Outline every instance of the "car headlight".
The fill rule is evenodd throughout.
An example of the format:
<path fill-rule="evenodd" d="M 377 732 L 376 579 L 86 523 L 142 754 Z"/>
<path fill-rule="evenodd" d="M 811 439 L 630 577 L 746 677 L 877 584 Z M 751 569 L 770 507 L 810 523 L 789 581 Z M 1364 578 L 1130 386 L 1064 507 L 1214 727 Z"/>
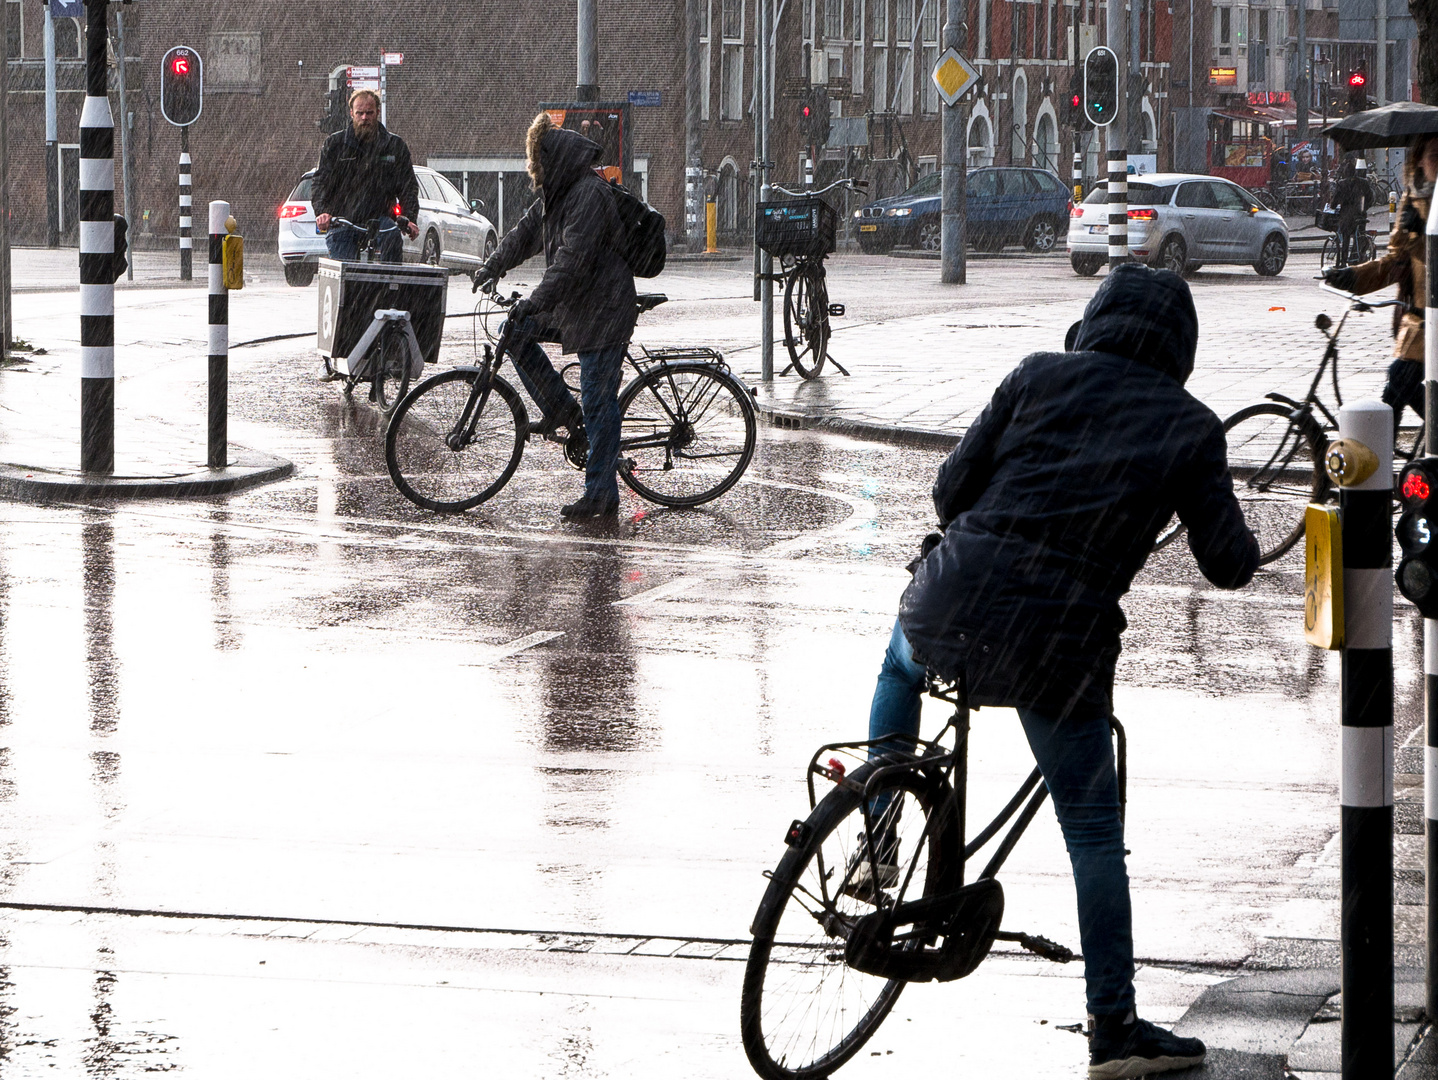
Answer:
<path fill-rule="evenodd" d="M 886 216 L 894 216 L 899 217 L 908 216 L 912 213 L 912 209 L 906 207 L 904 208 L 897 208 L 886 211 Z"/>
<path fill-rule="evenodd" d="M 852 215 L 854 219 L 860 219 L 863 215 L 863 209 L 854 211 L 853 215 Z"/>

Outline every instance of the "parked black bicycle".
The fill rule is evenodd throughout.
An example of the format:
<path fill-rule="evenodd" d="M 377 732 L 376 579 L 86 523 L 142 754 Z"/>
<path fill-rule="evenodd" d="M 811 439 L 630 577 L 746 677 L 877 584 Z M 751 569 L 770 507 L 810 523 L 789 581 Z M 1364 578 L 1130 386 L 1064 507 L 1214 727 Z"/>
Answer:
<path fill-rule="evenodd" d="M 792 201 L 759 203 L 756 245 L 781 261 L 781 270 L 774 280 L 784 284 L 784 340 L 791 362 L 780 374 L 793 370 L 806 380 L 818 377 L 827 360 L 847 377 L 848 371 L 828 352 L 831 333 L 830 319 L 844 316 L 845 305 L 829 303 L 824 258 L 837 249 L 836 210 L 820 196 L 838 187 L 857 192 L 867 190 L 867 181 L 842 178 L 814 192 L 796 192 L 773 184 L 772 189 L 791 197 Z"/>
<path fill-rule="evenodd" d="M 1260 565 L 1280 558 L 1302 538 L 1305 530 L 1305 507 L 1311 502 L 1322 502 L 1336 497 L 1324 464 L 1330 437 L 1338 428 L 1337 411 L 1343 405 L 1338 374 L 1338 340 L 1349 317 L 1376 309 L 1406 306 L 1399 300 L 1369 300 L 1324 284 L 1323 289 L 1346 300 L 1348 306 L 1336 325 L 1326 313 L 1316 317 L 1315 326 L 1326 337 L 1326 346 L 1306 395 L 1300 400 L 1275 392 L 1266 395 L 1266 400 L 1237 411 L 1224 422 L 1230 470 L 1246 522 L 1254 532 L 1260 547 Z M 1395 431 L 1394 462 L 1398 470 L 1424 446 L 1425 426 Z M 1184 533 L 1184 527 L 1175 517 L 1158 537 L 1155 547 L 1163 547 Z M 1332 408 L 1321 399 L 1321 387 L 1326 373 L 1330 378 L 1335 402 Z"/>
<path fill-rule="evenodd" d="M 940 685 L 930 678 L 929 694 L 954 705 L 953 716 L 933 740 L 916 740 L 911 751 L 893 749 L 894 739 L 825 744 L 812 756 L 807 772 L 811 814 L 789 826 L 784 839 L 788 849 L 776 866 L 754 919 L 741 1000 L 741 1038 L 751 1064 L 764 1080 L 821 1080 L 852 1058 L 879 1028 L 908 982 L 952 981 L 973 973 L 997 940 L 1011 942 L 1061 964 L 1075 958 L 1071 950 L 1042 937 L 1001 929 L 1005 898 L 997 874 L 1048 796 L 1036 766 L 994 818 L 970 837 L 967 831 L 967 770 L 970 711 L 961 687 Z M 1126 742 L 1122 726 L 1114 719 L 1121 807 L 1126 791 Z M 978 874 L 969 873 L 970 863 L 1003 832 Z"/>
<path fill-rule="evenodd" d="M 618 394 L 621 417 L 619 476 L 632 490 L 650 501 L 669 507 L 694 507 L 717 497 L 737 483 L 753 458 L 757 421 L 750 392 L 731 374 L 720 353 L 706 347 L 645 349 L 625 353 L 636 375 Z M 416 505 L 433 511 L 462 511 L 479 505 L 499 492 L 514 474 L 529 436 L 536 435 L 563 445 L 567 459 L 577 470 L 586 467 L 588 445 L 582 425 L 565 437 L 531 424 L 518 392 L 498 373 L 508 355 L 513 332 L 507 320 L 494 344 L 483 345 L 483 361 L 476 367 L 459 367 L 427 378 L 397 405 L 387 429 L 385 448 L 387 466 L 397 488 Z M 641 294 L 637 299 L 641 314 L 666 301 L 663 294 Z M 519 298 L 517 293 L 506 299 L 491 293 L 490 302 L 508 308 Z"/>

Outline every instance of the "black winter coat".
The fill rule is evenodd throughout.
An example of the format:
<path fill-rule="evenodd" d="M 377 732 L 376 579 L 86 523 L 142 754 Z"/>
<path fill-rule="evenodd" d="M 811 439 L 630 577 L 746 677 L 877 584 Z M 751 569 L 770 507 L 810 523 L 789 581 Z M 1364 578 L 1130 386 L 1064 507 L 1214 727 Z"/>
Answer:
<path fill-rule="evenodd" d="M 417 180 L 413 170 L 410 152 L 404 141 L 380 124 L 373 139 L 367 142 L 358 139 L 350 122 L 344 129 L 329 136 L 322 147 L 318 166 L 312 181 L 312 204 L 316 215 L 323 213 L 343 217 L 363 228 L 370 219 L 390 217 L 397 200 L 404 216 L 417 223 L 419 211 Z"/>
<path fill-rule="evenodd" d="M 1053 713 L 1108 712 L 1124 617 L 1118 602 L 1149 555 L 1155 536 L 1176 510 L 1188 529 L 1189 545 L 1207 579 L 1223 588 L 1246 585 L 1257 567 L 1258 547 L 1233 494 L 1219 419 L 1182 387 L 1192 368 L 1198 326 L 1188 288 L 1177 275 L 1128 264 L 1110 274 L 1087 307 L 1074 352 L 1032 354 L 1010 373 L 939 471 L 932 495 L 945 532 L 942 541 L 920 562 L 900 604 L 900 623 L 917 656 L 945 679 L 965 676 L 971 704 L 1040 708 Z"/>
<path fill-rule="evenodd" d="M 637 316 L 634 276 L 618 250 L 625 234 L 607 183 L 594 172 L 602 147 L 572 130 L 557 129 L 546 133 L 539 144 L 543 199 L 536 200 L 517 224 L 507 233 L 488 265 L 501 274 L 542 251 L 546 258 L 546 274 L 530 296 L 540 313 L 540 322 L 558 331 L 564 353 L 593 350 L 606 346 L 628 344 Z"/>

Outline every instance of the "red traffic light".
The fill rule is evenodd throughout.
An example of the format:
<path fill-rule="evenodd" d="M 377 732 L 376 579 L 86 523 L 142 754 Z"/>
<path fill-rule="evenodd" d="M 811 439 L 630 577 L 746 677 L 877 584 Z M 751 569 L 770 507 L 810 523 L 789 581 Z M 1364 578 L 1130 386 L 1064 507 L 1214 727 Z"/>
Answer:
<path fill-rule="evenodd" d="M 1366 75 L 1362 72 L 1355 71 L 1351 73 L 1348 79 L 1348 85 L 1353 88 L 1360 88 L 1366 85 Z"/>
<path fill-rule="evenodd" d="M 173 59 L 171 65 L 172 72 L 177 76 L 182 77 L 187 77 L 190 73 L 190 63 L 188 57 L 183 55 L 176 55 Z"/>
<path fill-rule="evenodd" d="M 1082 98 L 1080 94 L 1074 93 L 1071 100 L 1072 107 L 1076 110 L 1080 109 L 1082 101 Z"/>
<path fill-rule="evenodd" d="M 806 119 L 811 116 L 811 107 L 807 104 L 802 107 L 801 116 Z"/>

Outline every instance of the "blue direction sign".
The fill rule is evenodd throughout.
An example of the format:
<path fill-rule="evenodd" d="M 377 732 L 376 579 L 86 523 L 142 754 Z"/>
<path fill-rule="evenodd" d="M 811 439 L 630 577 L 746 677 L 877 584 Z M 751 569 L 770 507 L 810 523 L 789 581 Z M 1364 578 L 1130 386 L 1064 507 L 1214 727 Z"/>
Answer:
<path fill-rule="evenodd" d="M 50 8 L 52 17 L 84 17 L 86 13 L 84 0 L 50 0 Z"/>
<path fill-rule="evenodd" d="M 627 97 L 629 105 L 635 107 L 659 107 L 661 103 L 661 91 L 629 91 Z"/>

